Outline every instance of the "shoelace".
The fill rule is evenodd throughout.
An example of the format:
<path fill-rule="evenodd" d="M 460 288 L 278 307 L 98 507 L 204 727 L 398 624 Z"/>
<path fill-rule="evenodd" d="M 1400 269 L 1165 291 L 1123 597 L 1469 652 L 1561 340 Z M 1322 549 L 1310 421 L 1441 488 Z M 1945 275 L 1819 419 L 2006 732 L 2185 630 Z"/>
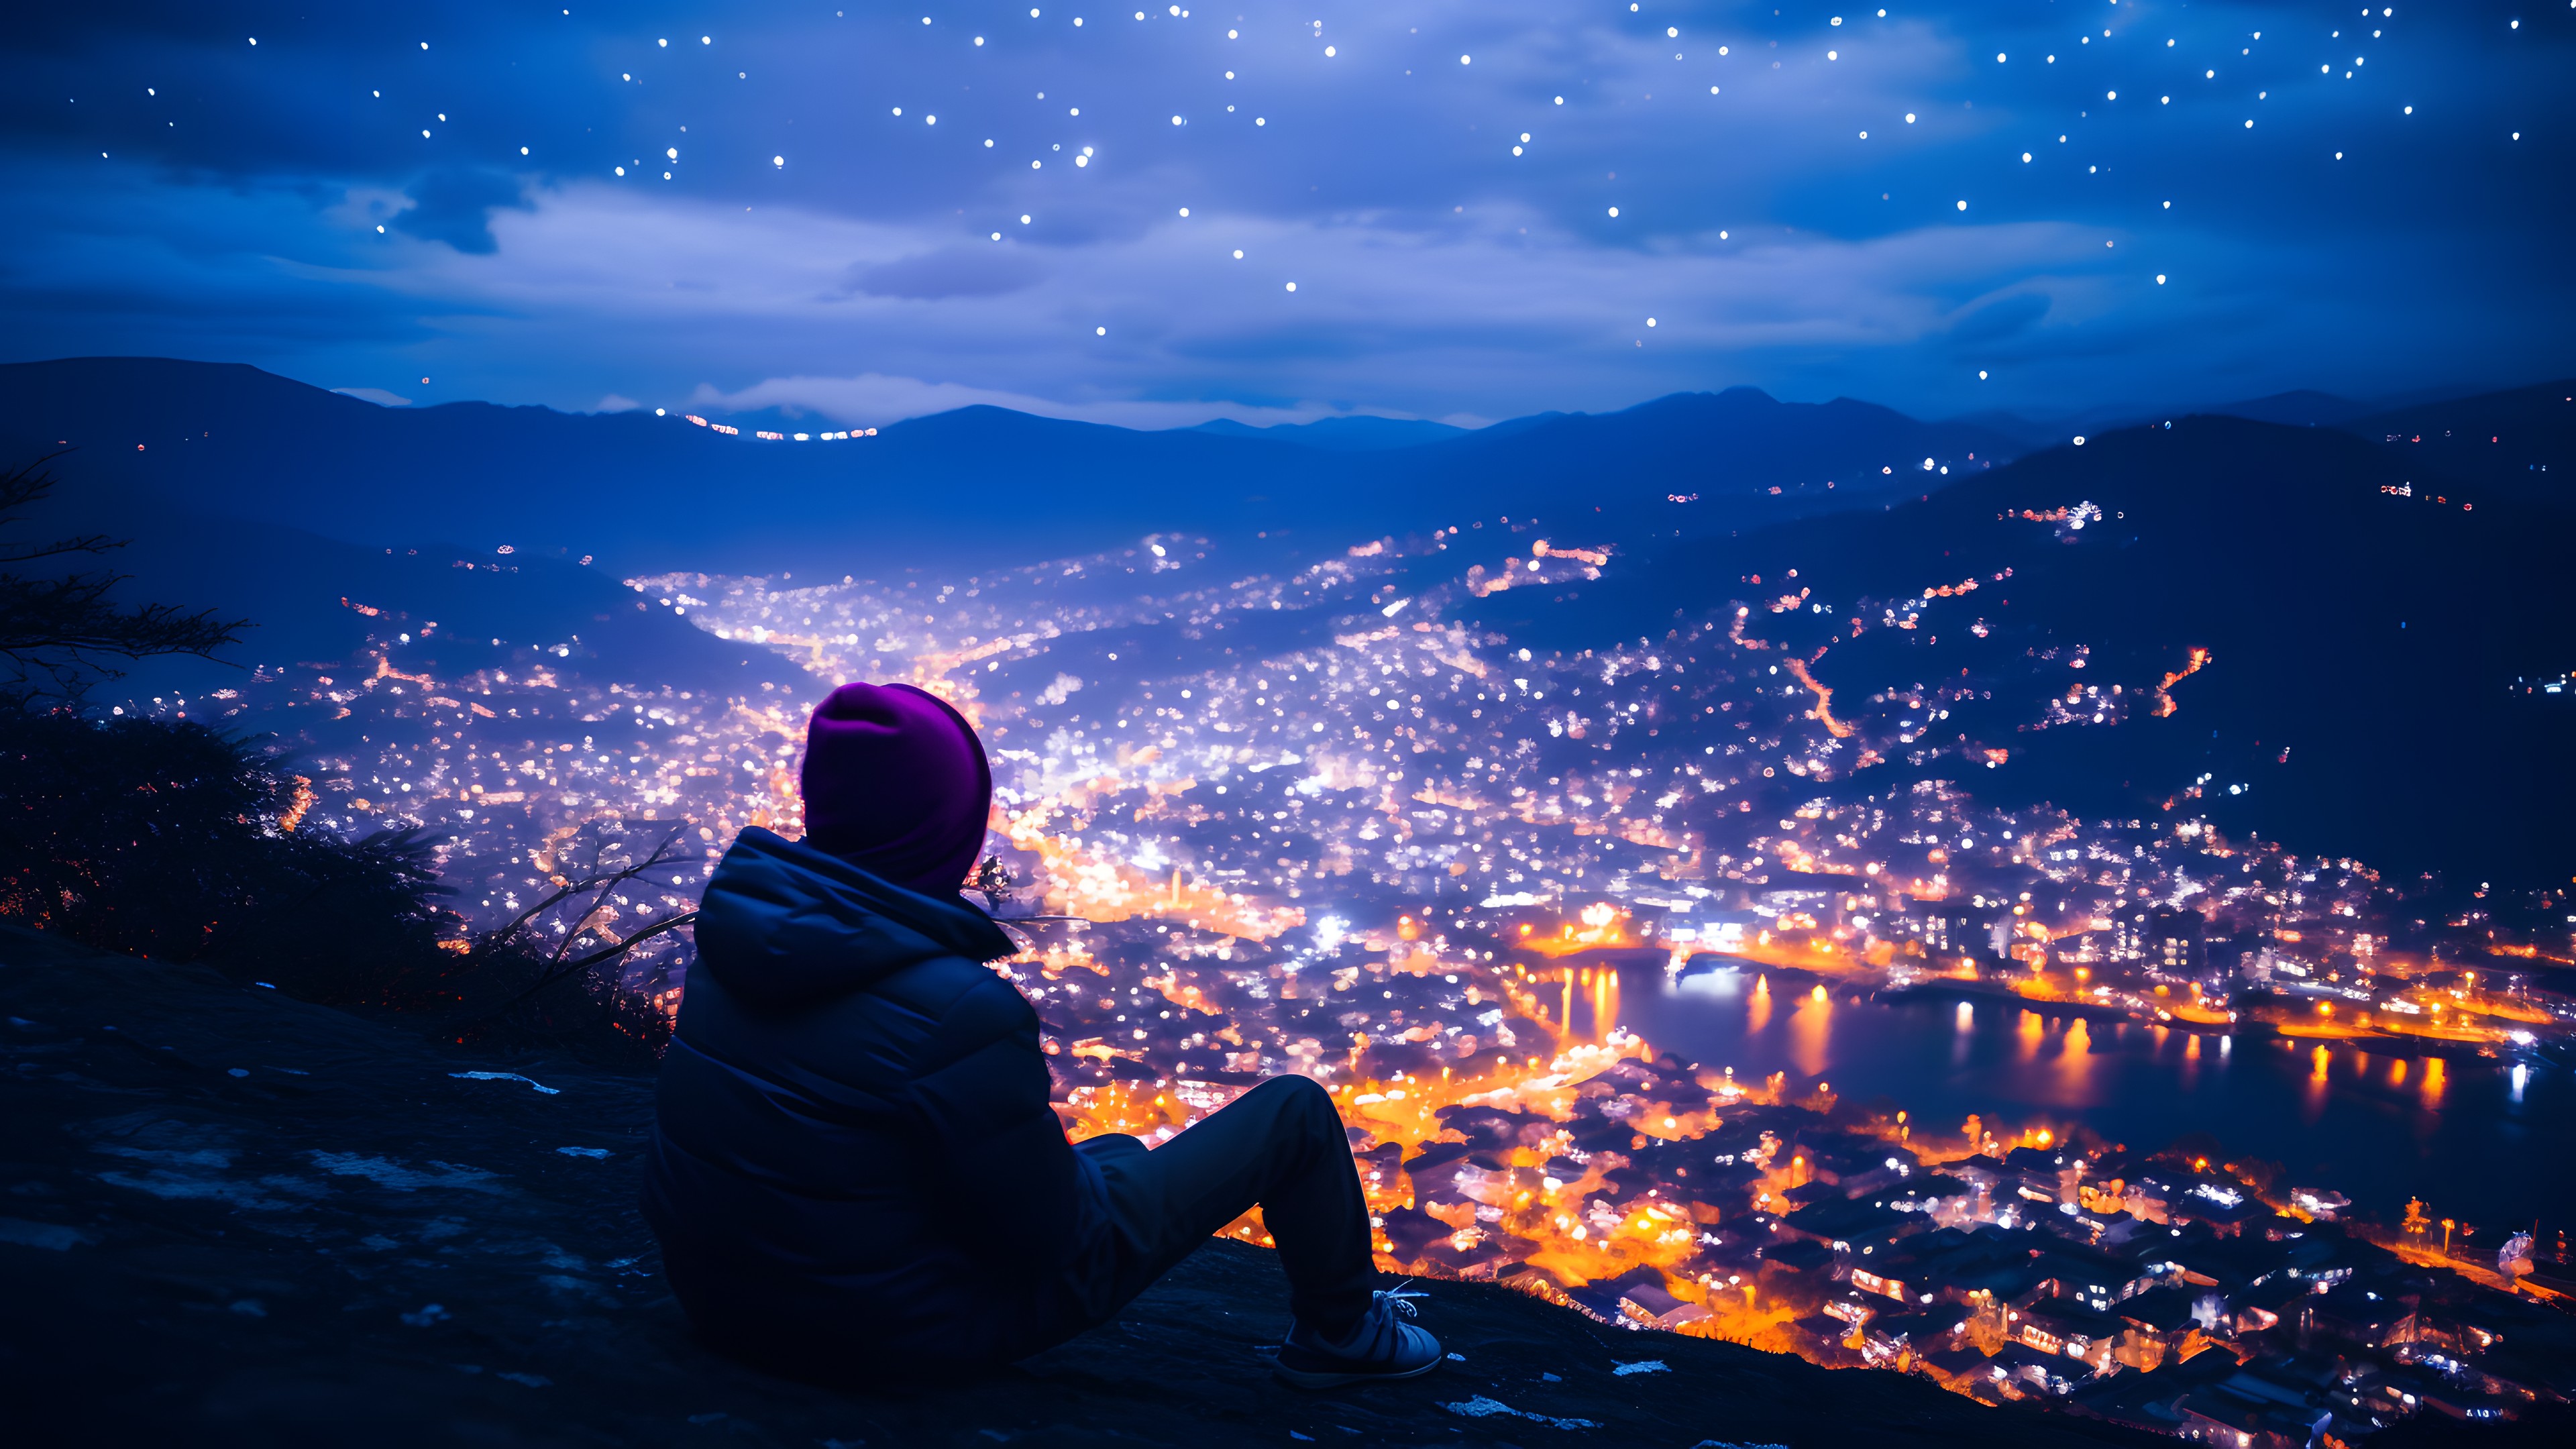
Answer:
<path fill-rule="evenodd" d="M 1394 1288 L 1373 1291 L 1370 1309 L 1340 1345 L 1327 1345 L 1332 1351 L 1363 1359 L 1378 1358 L 1388 1351 L 1388 1339 L 1395 1331 L 1398 1314 L 1408 1319 L 1419 1316 L 1414 1302 L 1428 1295 L 1410 1290 L 1411 1278 Z"/>
<path fill-rule="evenodd" d="M 1407 1318 L 1418 1317 L 1418 1312 L 1413 1301 L 1426 1298 L 1426 1294 L 1408 1290 L 1412 1279 L 1408 1279 L 1393 1289 L 1373 1291 L 1371 1316 L 1376 1317 L 1382 1311 L 1378 1305 L 1400 1312 Z"/>

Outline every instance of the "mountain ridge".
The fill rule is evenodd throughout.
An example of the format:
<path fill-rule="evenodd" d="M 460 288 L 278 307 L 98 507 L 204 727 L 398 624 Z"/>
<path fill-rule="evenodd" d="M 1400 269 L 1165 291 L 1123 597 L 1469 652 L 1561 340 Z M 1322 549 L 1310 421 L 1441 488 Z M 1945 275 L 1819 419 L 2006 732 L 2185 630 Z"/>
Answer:
<path fill-rule="evenodd" d="M 1506 620 L 1515 595 L 1489 596 L 1480 615 L 1518 635 L 1536 624 L 1553 643 L 1647 633 L 1736 600 L 1807 589 L 1821 606 L 1753 614 L 1746 630 L 1806 664 L 1846 721 L 1880 710 L 1910 712 L 1924 680 L 1974 685 L 1988 699 L 1953 705 L 1922 760 L 1894 759 L 1846 771 L 1835 793 L 1875 793 L 1933 776 L 1961 780 L 1983 800 L 2054 805 L 2087 816 L 2205 815 L 2225 830 L 2364 859 L 2381 868 L 2531 884 L 2567 880 L 2576 863 L 2556 824 L 2576 808 L 2576 787 L 2535 763 L 2576 748 L 2576 699 L 2563 685 L 2576 653 L 2576 583 L 2557 562 L 2576 539 L 2576 513 L 2563 497 L 2530 497 L 2433 472 L 2412 450 L 2333 429 L 2189 416 L 2046 450 L 1885 511 L 1803 520 L 1735 539 L 1679 540 L 1617 569 L 1592 596 Z M 2105 709 L 2121 727 L 2091 729 L 2080 712 L 2033 730 L 2053 699 Z"/>
<path fill-rule="evenodd" d="M 1979 428 L 1916 421 L 1866 403 L 1785 404 L 1749 389 L 1672 396 L 1617 413 L 1548 415 L 1402 448 L 1349 452 L 1191 428 L 1148 433 L 975 406 L 897 423 L 873 438 L 770 444 L 640 412 L 584 415 L 476 402 L 392 409 L 236 365 L 152 359 L 75 359 L 0 365 L 0 443 L 18 451 L 78 448 L 61 463 L 68 493 L 90 493 L 105 512 L 181 506 L 378 546 L 444 535 L 481 547 L 547 545 L 610 559 L 618 569 L 801 567 L 855 573 L 928 561 L 951 568 L 1103 547 L 1154 528 L 1307 537 L 1329 519 L 1334 549 L 1356 537 L 1427 530 L 1481 516 L 1591 516 L 1605 532 L 1639 535 L 1732 528 L 1848 501 L 1927 456 L 1966 464 L 2018 451 L 2008 439 Z"/>

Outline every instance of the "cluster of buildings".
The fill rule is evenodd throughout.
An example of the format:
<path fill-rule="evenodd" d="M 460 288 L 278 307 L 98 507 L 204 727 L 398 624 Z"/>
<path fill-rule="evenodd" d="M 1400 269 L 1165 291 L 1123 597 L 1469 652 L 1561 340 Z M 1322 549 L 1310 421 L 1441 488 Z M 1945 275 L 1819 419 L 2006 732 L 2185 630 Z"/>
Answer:
<path fill-rule="evenodd" d="M 1145 920 L 1031 928 L 1033 950 L 1007 969 L 1037 1005 L 1076 1130 L 1168 1137 L 1262 1077 L 1295 1070 L 1323 1081 L 1341 1104 L 1389 1270 L 1505 1282 L 1622 1326 L 1725 1337 L 1835 1366 L 1917 1373 L 1987 1402 L 2025 1399 L 2239 1449 L 2312 1445 L 2321 1430 L 2348 1444 L 2414 1416 L 2517 1419 L 2576 1393 L 2576 1319 L 2549 1304 L 2576 1290 L 2559 1243 L 2537 1249 L 2527 1234 L 2470 1255 L 2419 1210 L 2386 1227 L 2344 1221 L 2350 1205 L 2331 1188 L 2274 1181 L 2270 1168 L 1970 1123 L 1962 1131 L 1910 1122 L 1904 1110 L 1854 1110 L 1817 1090 L 1679 1060 L 1622 1031 L 1575 1033 L 1556 1005 L 1550 957 L 1527 946 L 1485 954 L 1396 930 L 1345 936 L 1300 929 L 1264 941 Z M 1228 1230 L 1262 1242 L 1258 1218 Z"/>
<path fill-rule="evenodd" d="M 2559 1342 L 2441 1256 L 2341 1228 L 2330 1190 L 2298 1202 L 2211 1165 L 2014 1137 L 1920 1138 L 1904 1119 L 1857 1121 L 1828 1099 L 1675 1060 L 1615 1028 L 1573 1032 L 1565 966 L 1605 949 L 1724 956 L 1887 992 L 1937 987 L 2213 1034 L 2269 1033 L 2427 1053 L 2514 1055 L 2564 1039 L 2576 1014 L 2535 963 L 2571 953 L 2558 902 L 2489 901 L 2447 918 L 2361 864 L 2223 836 L 2191 808 L 2228 782 L 2199 780 L 2154 818 L 2098 819 L 1979 801 L 1976 777 L 1998 755 L 1949 719 L 1999 681 L 1894 682 L 1854 696 L 1760 638 L 1767 615 L 1844 609 L 1894 629 L 1977 608 L 1973 578 L 1891 600 L 1821 601 L 1791 576 L 1759 600 L 1582 650 L 1521 643 L 1473 622 L 1497 592 L 1580 593 L 1619 562 L 1499 518 L 1296 563 L 1238 567 L 1207 541 L 1158 535 L 1124 551 L 962 579 L 637 578 L 637 602 L 801 663 L 814 683 L 717 697 L 650 679 L 603 679 L 554 644 L 457 678 L 424 670 L 426 633 L 401 618 L 351 667 L 268 674 L 221 698 L 153 704 L 280 730 L 317 766 L 309 820 L 328 830 L 422 827 L 470 926 L 494 926 L 533 905 L 577 853 L 680 841 L 686 857 L 565 928 L 612 937 L 689 906 L 734 834 L 750 824 L 800 832 L 796 772 L 805 711 L 839 681 L 904 679 L 943 694 L 975 721 L 995 762 L 994 846 L 1017 884 L 994 903 L 1019 926 L 1031 949 L 1006 967 L 1038 1005 L 1075 1129 L 1167 1134 L 1264 1076 L 1298 1070 L 1333 1086 L 1352 1122 L 1389 1264 L 1510 1280 L 1615 1321 L 1722 1334 L 1832 1362 L 1920 1371 L 1982 1398 L 2038 1397 L 2224 1444 L 2306 1444 L 2320 1421 L 2344 1438 L 2419 1412 L 2506 1417 L 2567 1387 L 2517 1354 Z M 2047 709 L 2091 724 L 2171 705 L 2170 686 L 2078 676 L 2080 655 L 2021 663 L 2069 675 Z M 675 1007 L 688 952 L 683 932 L 638 950 L 627 983 Z"/>
<path fill-rule="evenodd" d="M 2347 1443 L 2419 1414 L 2502 1421 L 2566 1400 L 2566 1363 L 2576 1335 L 2560 1311 L 2499 1288 L 2514 1263 L 2458 1266 L 2401 1233 L 2384 1242 L 2336 1223 L 2338 1196 L 2321 1188 L 2267 1195 L 2223 1166 L 2112 1149 L 2027 1145 L 1930 1163 L 1879 1138 L 1830 1127 L 1790 1139 L 1794 1175 L 1810 1182 L 1783 1195 L 1783 1214 L 1751 1213 L 1706 1250 L 1752 1284 L 1768 1283 L 1799 1312 L 1775 1333 L 1818 1363 L 1909 1369 L 1986 1400 L 2040 1398 L 2121 1422 L 2225 1445 L 2309 1445 L 2324 1431 Z M 2508 1260 L 2530 1254 L 2525 1237 L 2507 1244 Z"/>

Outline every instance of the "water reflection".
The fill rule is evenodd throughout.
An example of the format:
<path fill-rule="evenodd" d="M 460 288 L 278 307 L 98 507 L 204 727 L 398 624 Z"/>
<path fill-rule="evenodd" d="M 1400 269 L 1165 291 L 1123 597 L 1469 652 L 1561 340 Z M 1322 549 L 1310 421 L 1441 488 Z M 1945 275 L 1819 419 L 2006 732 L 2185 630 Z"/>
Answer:
<path fill-rule="evenodd" d="M 1662 991 L 1640 976 L 1633 996 L 1599 992 L 1598 972 L 1574 994 L 1613 1012 L 1651 1045 L 1750 1083 L 1770 1077 L 1789 1099 L 1805 1098 L 1827 1077 L 1849 1103 L 1883 1098 L 1921 1122 L 1960 1123 L 1972 1114 L 2006 1146 L 2041 1126 L 2088 1128 L 2107 1140 L 2159 1147 L 2189 1133 L 2209 1133 L 2234 1152 L 2283 1162 L 2301 1178 L 2345 1191 L 2391 1221 L 2411 1193 L 2447 1209 L 2507 1218 L 2576 1195 L 2576 1076 L 2535 1063 L 2515 1083 L 2510 1063 L 2361 1052 L 2348 1043 L 2253 1036 L 2240 1064 L 2233 1035 L 2110 1021 L 2080 1022 L 2010 998 L 1918 1004 L 1818 1000 L 1813 978 L 1794 973 L 1775 991 L 1764 968 L 1742 961 L 1730 980 L 1683 975 Z"/>
<path fill-rule="evenodd" d="M 2312 1125 L 2320 1119 L 2329 1099 L 2331 1088 L 2330 1068 L 2331 1056 L 2328 1047 L 2317 1045 L 2308 1055 L 2310 1069 L 2306 1079 L 2300 1102 L 2300 1120 Z M 2282 1046 L 2289 1048 L 2293 1045 L 2285 1041 Z"/>
<path fill-rule="evenodd" d="M 1816 1076 L 1827 1070 L 1833 1004 L 1821 985 L 1803 999 L 1789 1021 L 1791 1062 L 1803 1075 Z"/>
<path fill-rule="evenodd" d="M 2072 1105 L 2089 1105 L 2095 1100 L 2092 1083 L 2093 1051 L 2091 1025 L 2086 1018 L 2074 1018 L 2063 1038 L 2058 1060 L 2059 1101 Z"/>
<path fill-rule="evenodd" d="M 1743 990 L 1742 972 L 1731 966 L 1683 976 L 1669 982 L 1669 988 L 1674 991 L 1699 994 L 1722 998 L 1732 998 Z"/>

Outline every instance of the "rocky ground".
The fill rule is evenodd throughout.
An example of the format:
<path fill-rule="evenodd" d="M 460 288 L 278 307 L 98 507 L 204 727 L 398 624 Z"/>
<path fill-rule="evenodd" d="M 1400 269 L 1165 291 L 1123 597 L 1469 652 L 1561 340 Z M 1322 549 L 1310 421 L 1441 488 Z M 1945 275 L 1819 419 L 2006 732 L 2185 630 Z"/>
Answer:
<path fill-rule="evenodd" d="M 1285 1326 L 1284 1292 L 1264 1250 L 1213 1241 L 1113 1324 L 1020 1366 L 954 1384 L 841 1392 L 772 1379 L 712 1356 L 691 1342 L 636 1206 L 639 1150 L 650 1120 L 650 1080 L 551 1061 L 494 1062 L 442 1052 L 413 1033 L 188 969 L 93 953 L 0 927 L 0 1386 L 13 1442 L 317 1445 L 960 1444 L 1473 1443 L 1689 1446 L 2144 1444 L 2145 1437 L 2072 1416 L 1983 1408 L 1907 1376 L 1828 1370 L 1723 1343 L 1615 1329 L 1498 1287 L 1433 1282 L 1423 1315 L 1457 1359 L 1426 1380 L 1328 1396 L 1292 1392 L 1269 1377 L 1265 1355 Z"/>

